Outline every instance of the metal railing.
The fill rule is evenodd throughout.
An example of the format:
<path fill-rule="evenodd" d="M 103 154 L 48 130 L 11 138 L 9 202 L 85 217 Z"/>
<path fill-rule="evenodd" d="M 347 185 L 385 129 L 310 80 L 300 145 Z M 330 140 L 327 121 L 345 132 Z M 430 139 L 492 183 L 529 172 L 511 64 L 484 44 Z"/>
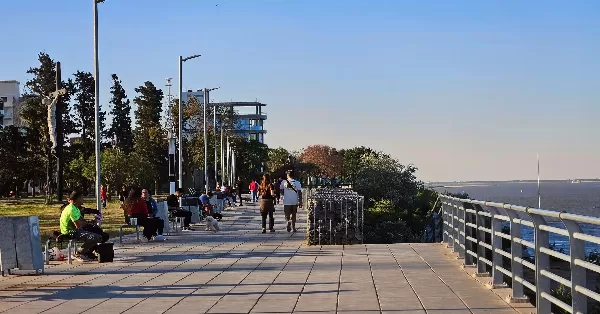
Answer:
<path fill-rule="evenodd" d="M 570 313 L 587 313 L 588 299 L 600 301 L 600 294 L 587 288 L 587 272 L 600 273 L 600 266 L 586 261 L 585 243 L 600 244 L 600 237 L 584 232 L 582 224 L 600 225 L 600 218 L 579 215 L 513 205 L 457 198 L 445 195 L 440 195 L 442 203 L 443 229 L 443 241 L 464 261 L 464 265 L 476 267 L 478 275 L 492 275 L 492 286 L 497 287 L 507 286 L 505 282 L 506 277 L 510 278 L 512 291 L 510 297 L 511 301 L 516 302 L 527 300 L 523 287 L 528 288 L 535 294 L 537 313 L 551 313 L 552 304 Z M 551 294 L 551 280 L 570 288 L 572 304 L 567 304 Z M 570 278 L 565 278 L 552 272 L 550 266 L 550 257 L 570 263 Z M 550 242 L 550 234 L 567 237 L 569 246 L 566 253 L 552 249 Z M 524 239 L 522 235 L 525 227 L 533 230 L 533 242 Z M 524 268 L 534 272 L 535 281 L 531 282 L 525 279 Z M 524 249 L 534 251 L 533 260 L 523 256 Z M 504 239 L 505 244 L 504 249 L 502 243 Z"/>

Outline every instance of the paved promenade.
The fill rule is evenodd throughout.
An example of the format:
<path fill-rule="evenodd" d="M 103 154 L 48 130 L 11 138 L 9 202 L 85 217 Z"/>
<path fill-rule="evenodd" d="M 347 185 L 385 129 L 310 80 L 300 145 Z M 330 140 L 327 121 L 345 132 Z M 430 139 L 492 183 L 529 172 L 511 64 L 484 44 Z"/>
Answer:
<path fill-rule="evenodd" d="M 277 233 L 260 234 L 260 216 L 256 207 L 248 206 L 226 211 L 221 232 L 214 234 L 198 226 L 194 232 L 172 235 L 164 242 L 135 243 L 134 237 L 125 237 L 123 245 L 115 245 L 115 263 L 52 263 L 43 276 L 11 276 L 0 278 L 0 313 L 102 313 L 299 313 L 312 314 L 331 313 L 517 313 L 496 294 L 477 282 L 460 269 L 455 258 L 441 244 L 409 244 L 306 247 L 304 243 L 303 225 L 297 234 L 286 233 L 282 220 L 282 208 L 277 208 Z"/>

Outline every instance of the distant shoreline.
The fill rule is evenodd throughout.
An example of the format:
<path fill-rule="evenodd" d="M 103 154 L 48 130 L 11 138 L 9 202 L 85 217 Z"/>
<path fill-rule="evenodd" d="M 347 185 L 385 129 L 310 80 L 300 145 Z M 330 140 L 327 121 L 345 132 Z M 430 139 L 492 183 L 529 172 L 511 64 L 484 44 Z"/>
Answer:
<path fill-rule="evenodd" d="M 537 180 L 505 180 L 507 181 L 497 180 L 483 181 L 478 181 L 427 181 L 426 184 L 445 185 L 461 184 L 462 185 L 466 184 L 472 186 L 477 184 L 486 185 L 494 184 L 517 183 L 537 183 Z M 582 183 L 591 183 L 600 182 L 600 179 L 565 179 L 563 180 L 540 180 L 540 183 L 559 183 L 570 182 L 573 180 L 577 180 Z"/>
<path fill-rule="evenodd" d="M 497 186 L 501 184 L 537 184 L 537 180 L 513 180 L 511 181 L 468 181 L 446 182 L 426 182 L 425 185 L 431 188 L 453 188 L 476 187 L 490 187 Z M 547 183 L 569 183 L 573 180 L 540 180 L 540 184 Z M 574 179 L 579 181 L 577 183 L 600 183 L 600 180 L 596 179 Z"/>

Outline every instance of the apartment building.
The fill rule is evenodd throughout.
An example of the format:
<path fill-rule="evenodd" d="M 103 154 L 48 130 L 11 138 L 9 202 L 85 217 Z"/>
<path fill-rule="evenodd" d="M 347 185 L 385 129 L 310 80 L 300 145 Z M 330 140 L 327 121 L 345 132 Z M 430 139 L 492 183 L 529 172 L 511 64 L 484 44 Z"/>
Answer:
<path fill-rule="evenodd" d="M 20 83 L 15 80 L 0 80 L 0 126 L 11 126 L 9 125 L 22 126 L 21 121 L 19 117 L 20 101 Z"/>

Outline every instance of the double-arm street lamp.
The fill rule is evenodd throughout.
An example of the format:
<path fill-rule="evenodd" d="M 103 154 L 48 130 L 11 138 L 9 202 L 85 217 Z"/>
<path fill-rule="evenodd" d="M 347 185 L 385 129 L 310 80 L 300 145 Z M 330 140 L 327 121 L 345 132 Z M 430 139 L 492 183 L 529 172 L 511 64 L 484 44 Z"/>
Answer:
<path fill-rule="evenodd" d="M 183 127 L 183 117 L 182 94 L 182 68 L 183 62 L 196 58 L 202 55 L 194 55 L 184 58 L 179 55 L 179 95 L 178 118 L 178 132 L 179 146 L 178 150 L 179 154 L 178 159 L 178 166 L 179 174 L 178 172 L 179 184 L 179 188 L 183 188 L 183 131 L 182 133 Z"/>

